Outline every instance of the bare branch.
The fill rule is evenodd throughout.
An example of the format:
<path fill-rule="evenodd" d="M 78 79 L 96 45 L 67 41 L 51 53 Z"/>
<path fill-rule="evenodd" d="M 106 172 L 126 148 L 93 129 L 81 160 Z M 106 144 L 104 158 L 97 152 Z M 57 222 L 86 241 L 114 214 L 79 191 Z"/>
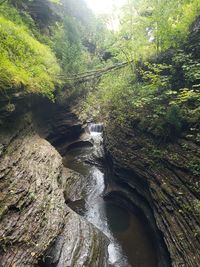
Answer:
<path fill-rule="evenodd" d="M 113 71 L 127 66 L 131 64 L 133 62 L 127 61 L 125 62 L 120 63 L 101 69 L 93 70 L 77 74 L 72 76 L 68 78 L 66 77 L 65 79 L 64 75 L 61 75 L 62 79 L 66 81 L 84 82 L 94 79 L 95 79 L 102 76 L 103 75 L 111 71 Z"/>

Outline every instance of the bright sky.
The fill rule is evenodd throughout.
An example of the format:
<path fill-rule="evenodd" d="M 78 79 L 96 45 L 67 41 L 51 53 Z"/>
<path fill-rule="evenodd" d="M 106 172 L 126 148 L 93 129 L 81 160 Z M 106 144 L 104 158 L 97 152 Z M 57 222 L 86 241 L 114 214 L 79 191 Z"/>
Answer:
<path fill-rule="evenodd" d="M 125 2 L 127 0 L 85 0 L 89 7 L 97 14 L 107 13 L 105 14 L 111 13 L 111 12 L 114 7 L 118 8 L 122 6 Z"/>

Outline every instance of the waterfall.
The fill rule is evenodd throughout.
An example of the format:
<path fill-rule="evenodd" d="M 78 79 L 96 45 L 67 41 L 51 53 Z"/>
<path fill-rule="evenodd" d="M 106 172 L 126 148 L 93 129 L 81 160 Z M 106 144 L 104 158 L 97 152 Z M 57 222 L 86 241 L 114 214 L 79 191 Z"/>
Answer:
<path fill-rule="evenodd" d="M 92 132 L 101 133 L 103 130 L 103 123 L 99 123 L 95 124 L 94 123 L 90 123 L 88 126 L 90 132 Z"/>

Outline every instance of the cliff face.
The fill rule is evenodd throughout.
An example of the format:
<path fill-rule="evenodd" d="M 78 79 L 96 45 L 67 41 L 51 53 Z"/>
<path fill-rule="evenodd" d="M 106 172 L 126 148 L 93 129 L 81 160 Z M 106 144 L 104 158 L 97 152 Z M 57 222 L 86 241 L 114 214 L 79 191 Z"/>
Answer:
<path fill-rule="evenodd" d="M 51 248 L 48 252 L 45 264 L 41 264 L 40 266 L 44 267 L 55 267 L 53 266 L 62 267 L 74 266 L 101 267 L 107 267 L 107 252 L 105 251 L 106 245 L 106 239 L 97 229 L 87 222 L 74 212 L 70 210 L 65 220 L 65 227 L 61 235 L 57 238 L 55 242 Z"/>
<path fill-rule="evenodd" d="M 4 123 L 0 130 L 0 241 L 0 266 L 4 267 L 13 266 L 27 267 L 38 266 L 38 260 L 42 262 L 47 252 L 51 247 L 53 266 L 70 266 L 75 263 L 75 266 L 104 266 L 104 262 L 107 258 L 106 239 L 100 232 L 65 205 L 65 202 L 73 197 L 72 192 L 77 191 L 76 185 L 80 183 L 81 176 L 68 169 L 64 168 L 61 156 L 49 142 L 39 136 L 37 132 L 40 127 L 36 122 L 36 115 L 33 116 L 30 111 L 24 115 L 18 116 L 10 116 L 6 123 Z M 73 132 L 74 125 L 72 120 L 68 117 L 71 122 L 71 126 L 67 123 L 68 132 Z M 97 257 L 98 251 L 102 252 Z M 91 265 L 91 261 L 96 264 Z"/>
<path fill-rule="evenodd" d="M 108 176 L 106 196 L 111 197 L 121 196 L 122 198 L 127 200 L 129 206 L 135 205 L 142 209 L 151 226 L 158 249 L 159 266 L 173 266 L 198 267 L 200 262 L 200 257 L 199 253 L 200 247 L 200 164 L 199 121 L 193 122 L 192 117 L 196 113 L 191 113 L 191 120 L 185 120 L 179 133 L 173 130 L 172 124 L 166 125 L 166 129 L 163 133 L 163 138 L 149 128 L 141 127 L 138 122 L 143 119 L 141 115 L 137 121 L 130 117 L 128 122 L 129 126 L 118 126 L 120 119 L 111 114 L 112 119 L 107 122 L 107 126 L 105 130 L 105 147 L 107 152 L 107 156 L 111 167 L 111 180 Z M 199 16 L 190 28 L 190 33 L 187 40 L 178 51 L 174 50 L 169 50 L 155 58 L 153 62 L 172 64 L 175 71 L 165 75 L 170 75 L 173 90 L 183 88 L 189 88 L 198 94 L 199 90 L 199 68 L 197 67 L 199 63 L 200 33 L 200 20 Z M 167 139 L 167 135 L 170 129 L 172 135 Z M 191 106 L 195 106 L 196 102 L 191 100 Z M 178 54 L 180 56 L 179 60 L 174 60 Z M 147 114 L 152 112 L 147 108 Z M 147 119 L 145 124 L 149 125 Z M 164 123 L 161 116 L 160 120 Z M 184 108 L 187 109 L 187 103 Z M 179 122 L 178 116 L 176 121 Z"/>
<path fill-rule="evenodd" d="M 0 224 L 1 248 L 1 262 L 2 266 L 10 266 L 13 264 L 21 266 L 31 266 L 36 263 L 37 258 L 39 258 L 55 237 L 61 230 L 64 224 L 65 209 L 64 208 L 64 200 L 61 189 L 58 184 L 58 180 L 62 178 L 62 163 L 61 158 L 55 150 L 44 140 L 39 137 L 29 125 L 29 126 L 13 136 L 1 157 L 0 167 L 1 181 L 0 185 L 1 189 L 1 220 Z"/>
<path fill-rule="evenodd" d="M 186 139 L 179 139 L 175 144 L 171 144 L 160 146 L 151 137 L 146 135 L 135 129 L 121 129 L 110 124 L 105 131 L 105 145 L 112 170 L 113 179 L 107 181 L 107 195 L 120 194 L 130 202 L 142 209 L 154 232 L 158 248 L 159 266 L 172 266 L 176 267 L 180 266 L 195 267 L 199 266 L 200 258 L 199 254 L 200 244 L 199 232 L 200 230 L 199 219 L 200 212 L 199 177 L 195 176 L 196 173 L 191 171 L 190 165 L 200 163 L 199 158 L 199 149 L 198 145 Z"/>

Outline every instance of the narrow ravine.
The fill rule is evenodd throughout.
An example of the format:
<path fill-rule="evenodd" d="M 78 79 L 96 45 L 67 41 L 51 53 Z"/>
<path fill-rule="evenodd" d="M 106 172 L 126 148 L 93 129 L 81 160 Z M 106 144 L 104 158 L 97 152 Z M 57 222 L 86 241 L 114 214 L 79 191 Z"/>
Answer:
<path fill-rule="evenodd" d="M 200 81 L 200 0 L 158 0 L 17 0 L 0 0 L 0 183 L 0 267 L 200 267 Z"/>
<path fill-rule="evenodd" d="M 107 266 L 122 267 L 157 267 L 156 250 L 148 225 L 143 218 L 137 211 L 131 212 L 126 208 L 110 200 L 104 200 L 103 195 L 105 186 L 104 181 L 104 170 L 102 166 L 99 168 L 92 155 L 100 153 L 102 150 L 102 140 L 101 126 L 97 125 L 96 127 L 90 127 L 90 136 L 94 143 L 94 147 L 81 147 L 72 149 L 64 156 L 63 161 L 65 166 L 83 175 L 86 181 L 86 185 L 84 188 L 84 198 L 74 202 L 68 203 L 69 206 L 95 226 L 109 238 L 110 243 L 108 247 L 109 261 Z"/>

